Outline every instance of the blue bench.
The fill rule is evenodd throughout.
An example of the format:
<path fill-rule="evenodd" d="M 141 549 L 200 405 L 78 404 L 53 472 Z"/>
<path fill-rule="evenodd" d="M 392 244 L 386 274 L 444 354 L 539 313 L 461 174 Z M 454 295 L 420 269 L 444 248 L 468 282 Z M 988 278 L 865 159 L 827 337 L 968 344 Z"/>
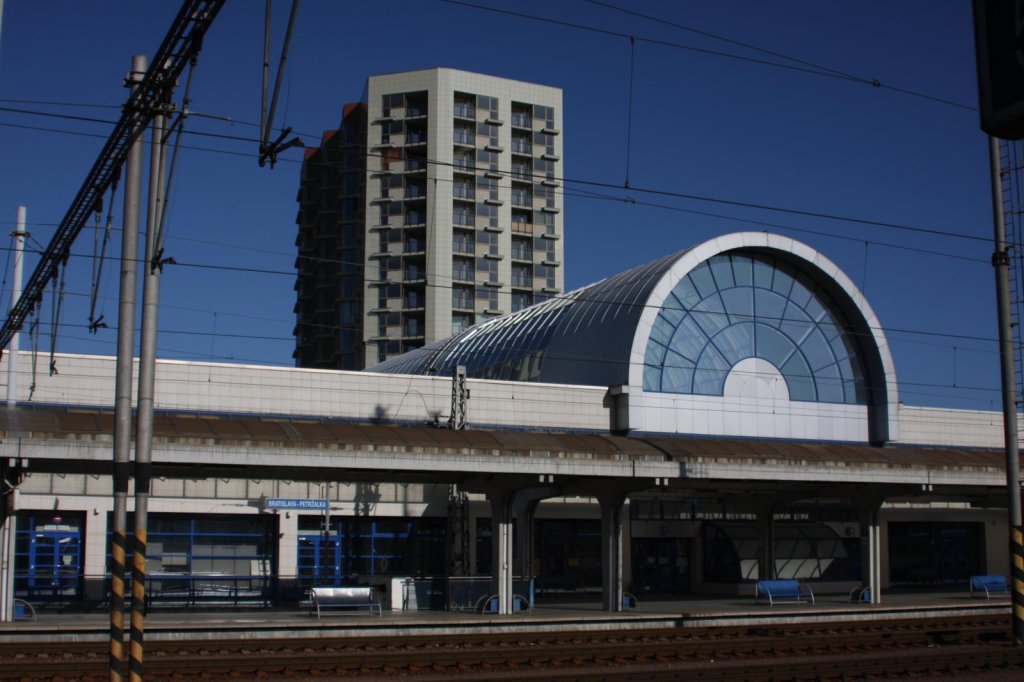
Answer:
<path fill-rule="evenodd" d="M 857 586 L 851 590 L 849 600 L 850 603 L 871 603 L 871 586 Z"/>
<path fill-rule="evenodd" d="M 757 582 L 755 586 L 755 601 L 767 598 L 770 605 L 774 606 L 775 602 L 782 600 L 801 602 L 809 600 L 811 604 L 815 603 L 813 593 L 809 587 L 794 579 L 779 579 L 775 580 L 762 580 Z"/>
<path fill-rule="evenodd" d="M 969 593 L 972 598 L 977 593 L 984 593 L 987 599 L 997 595 L 1000 596 L 1008 596 L 1010 592 L 1008 581 L 1006 576 L 1000 575 L 979 575 L 970 577 Z"/>
<path fill-rule="evenodd" d="M 365 608 L 377 611 L 378 616 L 382 617 L 382 608 L 378 592 L 375 588 L 368 586 L 354 586 L 352 587 L 314 587 L 310 589 L 310 614 L 315 607 L 317 618 L 320 619 L 322 610 L 331 608 L 348 609 L 356 609 Z"/>

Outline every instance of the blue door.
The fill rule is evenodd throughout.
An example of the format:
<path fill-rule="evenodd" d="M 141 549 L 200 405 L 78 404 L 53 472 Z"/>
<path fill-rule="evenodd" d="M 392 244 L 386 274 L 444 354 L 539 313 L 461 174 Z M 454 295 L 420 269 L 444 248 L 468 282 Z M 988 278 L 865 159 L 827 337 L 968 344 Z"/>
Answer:
<path fill-rule="evenodd" d="M 49 530 L 42 528 L 35 530 L 20 530 L 16 560 L 16 592 L 19 597 L 38 602 L 63 602 L 77 600 L 81 595 L 82 569 L 82 545 L 81 532 L 74 530 Z"/>

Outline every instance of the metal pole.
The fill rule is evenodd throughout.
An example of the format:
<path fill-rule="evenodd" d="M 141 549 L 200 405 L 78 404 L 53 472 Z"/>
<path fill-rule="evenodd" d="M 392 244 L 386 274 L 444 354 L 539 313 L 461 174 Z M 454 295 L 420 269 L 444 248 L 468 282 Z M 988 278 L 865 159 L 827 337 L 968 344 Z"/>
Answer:
<path fill-rule="evenodd" d="M 17 210 L 17 217 L 16 230 L 12 235 L 15 239 L 14 272 L 12 286 L 11 305 L 12 309 L 21 297 L 22 289 L 25 239 L 30 234 L 25 230 L 26 222 L 26 206 L 19 206 Z M 8 347 L 9 351 L 8 357 L 6 401 L 9 409 L 16 405 L 18 384 L 17 366 L 20 343 L 20 335 L 16 332 L 12 337 Z"/>
<path fill-rule="evenodd" d="M 265 5 L 265 24 L 264 45 L 262 79 L 262 90 L 260 124 L 260 153 L 262 154 L 264 146 L 267 142 L 269 135 L 267 128 L 267 106 L 270 39 L 271 13 L 271 0 L 266 0 Z"/>
<path fill-rule="evenodd" d="M 119 315 L 115 387 L 114 461 L 113 469 L 114 509 L 111 541 L 110 654 L 110 680 L 118 682 L 124 677 L 124 628 L 125 564 L 128 488 L 131 463 L 133 355 L 136 299 L 136 279 L 143 142 L 140 136 L 132 145 L 126 158 L 124 212 L 122 240 Z M 128 82 L 134 93 L 147 68 L 147 56 L 134 55 Z"/>
<path fill-rule="evenodd" d="M 1012 621 L 1015 640 L 1019 644 L 1024 644 L 1024 534 L 1022 530 L 1017 412 L 1016 407 L 1013 338 L 1011 323 L 1011 302 L 1009 276 L 1009 258 L 1002 204 L 1001 166 L 998 139 L 989 136 L 989 148 L 995 236 L 995 251 L 992 258 L 996 276 L 1002 389 L 1008 512 L 1008 520 L 1010 536 L 1010 569 L 1013 600 Z"/>
<path fill-rule="evenodd" d="M 14 579 L 17 518 L 15 490 L 3 490 L 4 495 L 0 495 L 0 534 L 0 622 L 12 622 L 14 618 L 15 583 Z M 26 207 L 18 206 L 16 230 L 12 235 L 15 239 L 14 270 L 11 300 L 12 308 L 21 297 L 23 274 L 23 257 L 25 240 L 29 233 L 25 231 L 26 219 Z M 15 333 L 12 337 L 9 345 L 6 398 L 7 409 L 14 409 L 17 403 L 19 334 Z M 6 471 L 1 486 L 17 485 L 17 477 L 13 482 L 6 480 Z"/>
<path fill-rule="evenodd" d="M 151 137 L 149 188 L 143 283 L 142 327 L 141 331 L 134 473 L 135 505 L 132 580 L 130 680 L 141 680 L 143 675 L 144 627 L 146 596 L 146 580 L 148 501 L 150 493 L 155 374 L 156 337 L 160 276 L 160 269 L 155 263 L 157 233 L 163 208 L 163 195 L 166 146 L 165 115 L 159 114 L 153 118 Z"/>

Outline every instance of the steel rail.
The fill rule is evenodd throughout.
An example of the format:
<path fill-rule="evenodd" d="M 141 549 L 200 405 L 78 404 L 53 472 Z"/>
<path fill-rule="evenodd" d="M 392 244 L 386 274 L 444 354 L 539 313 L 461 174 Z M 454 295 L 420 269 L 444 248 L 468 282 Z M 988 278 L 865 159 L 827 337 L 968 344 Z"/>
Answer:
<path fill-rule="evenodd" d="M 462 678 L 486 671 L 523 674 L 523 679 L 556 679 L 555 671 L 574 671 L 584 680 L 590 671 L 600 669 L 613 680 L 616 667 L 636 673 L 643 669 L 653 676 L 632 679 L 661 679 L 658 669 L 701 670 L 701 679 L 736 679 L 751 671 L 812 671 L 815 660 L 842 661 L 845 671 L 867 670 L 884 657 L 888 666 L 918 660 L 911 671 L 940 670 L 969 646 L 978 664 L 1024 667 L 1024 658 L 1018 650 L 1000 644 L 1010 642 L 1006 618 L 984 617 L 926 619 L 877 622 L 719 627 L 606 632 L 575 631 L 551 633 L 484 633 L 454 638 L 434 635 L 329 637 L 313 639 L 226 639 L 149 642 L 146 676 L 185 678 L 205 675 L 274 674 L 279 676 L 374 674 L 402 671 L 419 676 L 441 674 Z M 102 675 L 103 665 L 96 642 L 92 653 L 87 643 L 39 642 L 40 646 L 26 648 L 24 640 L 15 648 L 0 647 L 0 679 L 36 679 L 55 674 Z M 706 678 L 706 666 L 715 661 L 716 676 Z"/>

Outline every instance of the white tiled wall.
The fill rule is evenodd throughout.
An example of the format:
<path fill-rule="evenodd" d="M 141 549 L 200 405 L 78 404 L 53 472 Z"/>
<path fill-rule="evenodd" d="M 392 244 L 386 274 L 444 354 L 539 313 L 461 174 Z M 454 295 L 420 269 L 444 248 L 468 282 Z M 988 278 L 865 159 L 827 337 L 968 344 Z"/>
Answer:
<path fill-rule="evenodd" d="M 449 378 L 409 376 L 160 360 L 157 367 L 156 405 L 158 409 L 289 416 L 332 417 L 366 420 L 378 418 L 415 424 L 448 419 L 452 386 Z M 631 427 L 637 431 L 702 435 L 864 442 L 868 439 L 866 406 L 791 402 L 785 399 L 741 396 L 714 397 L 645 393 L 631 387 L 629 401 Z M 608 431 L 610 420 L 605 388 L 476 380 L 469 380 L 468 420 L 471 426 L 509 426 L 527 428 Z M 57 355 L 58 375 L 41 373 L 34 377 L 35 389 L 29 400 L 31 357 L 26 351 L 17 361 L 19 402 L 108 407 L 114 406 L 114 357 L 71 355 Z M 1001 447 L 1003 442 L 1001 413 L 898 406 L 897 443 L 951 447 Z M 0 371 L 0 382 L 6 391 L 6 374 Z"/>

